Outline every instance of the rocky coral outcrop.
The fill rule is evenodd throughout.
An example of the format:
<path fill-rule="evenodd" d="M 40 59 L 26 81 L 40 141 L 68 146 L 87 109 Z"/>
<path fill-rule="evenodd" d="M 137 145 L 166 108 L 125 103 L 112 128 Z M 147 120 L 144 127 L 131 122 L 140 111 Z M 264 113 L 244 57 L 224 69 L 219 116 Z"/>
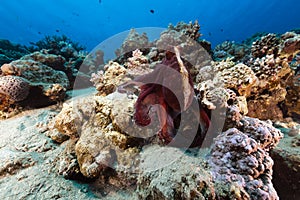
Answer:
<path fill-rule="evenodd" d="M 22 57 L 23 60 L 33 60 L 37 62 L 39 62 L 50 67 L 55 70 L 65 71 L 64 64 L 66 63 L 66 59 L 62 56 L 61 55 L 49 54 L 46 50 L 43 52 L 37 51 L 30 54 L 28 54 Z"/>
<path fill-rule="evenodd" d="M 85 118 L 89 119 L 94 113 L 95 103 L 93 97 L 86 97 L 88 98 L 79 99 L 64 103 L 61 112 L 55 116 L 55 117 L 51 123 L 49 123 L 49 128 L 58 130 L 59 132 L 60 133 L 68 137 L 73 139 L 78 138 L 81 133 L 81 129 L 83 125 L 84 121 L 83 119 Z M 58 140 L 60 140 L 60 137 L 58 137 Z"/>
<path fill-rule="evenodd" d="M 259 58 L 263 57 L 267 55 L 271 55 L 273 54 L 277 55 L 279 50 L 278 46 L 280 42 L 279 38 L 275 35 L 277 34 L 268 34 L 264 36 L 263 36 L 258 40 L 254 42 L 253 43 L 251 49 L 252 56 L 255 58 Z"/>
<path fill-rule="evenodd" d="M 248 199 L 252 198 L 263 199 L 279 199 L 271 181 L 273 172 L 272 168 L 274 163 L 269 154 L 269 150 L 275 147 L 283 136 L 281 132 L 273 127 L 272 125 L 254 118 L 244 117 L 240 117 L 237 109 L 233 115 L 228 115 L 235 123 L 235 125 L 216 137 L 211 152 L 211 156 L 209 159 L 209 163 L 212 168 L 211 172 L 216 183 L 225 181 L 229 183 L 225 186 L 219 185 L 225 190 L 227 195 L 231 192 L 232 198 L 237 199 Z M 219 198 L 223 198 L 221 195 Z"/>
<path fill-rule="evenodd" d="M 292 33 L 290 32 L 285 33 L 287 34 L 282 35 L 282 38 L 286 39 L 282 46 L 281 56 L 286 59 L 290 60 L 295 59 L 297 68 L 293 68 L 293 76 L 287 80 L 287 85 L 286 89 L 287 91 L 287 95 L 285 99 L 284 104 L 288 116 L 299 117 L 300 113 L 300 97 L 299 99 L 300 83 L 299 64 L 297 60 L 300 57 L 298 56 L 300 49 L 300 38 L 299 34 Z"/>
<path fill-rule="evenodd" d="M 203 81 L 211 80 L 213 85 L 220 86 L 220 85 L 226 89 L 231 89 L 237 96 L 246 98 L 247 102 L 248 116 L 255 117 L 262 119 L 282 120 L 285 114 L 291 116 L 296 114 L 298 98 L 294 91 L 298 91 L 297 80 L 295 74 L 290 65 L 294 58 L 299 52 L 299 36 L 295 33 L 287 32 L 280 37 L 274 34 L 270 34 L 264 35 L 252 43 L 251 55 L 244 55 L 243 60 L 244 64 L 240 63 L 236 64 L 233 60 L 227 59 L 213 63 L 200 69 L 195 81 L 200 84 L 196 88 L 204 88 L 205 83 Z M 225 42 L 223 46 L 225 47 Z M 221 48 L 221 46 L 216 49 Z"/>
<path fill-rule="evenodd" d="M 240 108 L 241 113 L 246 114 L 248 113 L 247 102 L 246 100 L 247 96 L 250 96 L 252 88 L 256 83 L 257 79 L 255 75 L 251 69 L 247 66 L 241 63 L 237 64 L 230 60 L 225 60 L 227 61 L 216 62 L 211 65 L 201 68 L 196 78 L 196 88 L 200 93 L 200 102 L 206 107 L 211 110 L 213 110 L 219 107 L 227 108 L 230 105 L 236 105 Z"/>
<path fill-rule="evenodd" d="M 300 92 L 300 74 L 298 74 L 291 78 L 287 85 L 288 85 L 287 90 L 286 98 L 284 101 L 284 105 L 288 116 L 292 116 L 298 118 L 300 115 L 300 100 L 299 96 Z"/>
<path fill-rule="evenodd" d="M 114 92 L 117 88 L 118 86 L 127 81 L 130 80 L 126 75 L 126 68 L 116 62 L 110 62 L 104 66 L 104 71 L 101 70 L 96 73 L 92 74 L 91 80 L 94 84 L 96 88 L 99 92 L 98 94 L 104 96 Z"/>
<path fill-rule="evenodd" d="M 224 81 L 228 76 L 230 80 L 235 80 L 235 74 L 238 74 L 233 66 L 238 62 L 242 62 L 247 67 L 248 71 L 245 76 L 237 75 L 238 78 L 247 76 L 252 84 L 248 84 L 246 78 L 243 82 L 249 85 L 248 89 L 245 94 L 241 94 L 239 89 L 225 84 L 224 87 L 231 89 L 239 96 L 243 96 L 247 97 L 248 116 L 255 117 L 262 119 L 282 120 L 286 116 L 297 116 L 298 98 L 296 94 L 298 90 L 297 69 L 297 55 L 299 52 L 299 35 L 294 32 L 287 32 L 281 35 L 273 34 L 259 33 L 256 35 L 240 44 L 235 44 L 234 42 L 226 41 L 215 48 L 214 53 L 214 58 L 217 62 L 199 70 L 196 80 L 198 83 L 202 80 L 209 79 L 214 80 L 216 72 L 219 76 L 218 79 Z M 243 55 L 238 60 L 234 55 L 234 50 L 240 46 L 247 49 Z M 228 57 L 235 63 L 230 65 L 230 64 Z M 224 65 L 225 59 L 228 64 Z M 227 66 L 225 68 L 221 66 Z"/>
<path fill-rule="evenodd" d="M 194 80 L 200 68 L 210 64 L 211 58 L 209 53 L 210 49 L 210 45 L 205 43 L 204 41 L 200 42 L 199 38 L 201 35 L 199 32 L 200 26 L 198 26 L 198 22 L 194 22 L 196 23 L 192 23 L 186 24 L 184 23 L 180 23 L 174 27 L 175 26 L 170 26 L 166 31 L 162 32 L 159 39 L 155 42 L 155 46 L 162 51 L 173 51 L 173 47 L 176 46 L 180 48 L 180 54 L 183 59 L 188 63 L 184 65 L 188 67 Z"/>
<path fill-rule="evenodd" d="M 37 61 L 31 60 L 32 59 L 27 60 L 25 55 L 24 59 L 22 58 L 18 60 L 14 61 L 9 64 L 5 64 L 1 66 L 1 70 L 4 76 L 9 75 L 19 76 L 24 78 L 26 79 L 33 84 L 37 85 L 39 84 L 43 85 L 43 84 L 47 85 L 58 83 L 56 84 L 61 84 L 64 88 L 68 88 L 69 84 L 68 78 L 64 72 L 55 70 L 48 66 L 41 63 Z"/>
<path fill-rule="evenodd" d="M 171 24 L 168 27 L 169 30 L 174 30 L 178 32 L 182 32 L 183 33 L 194 40 L 196 40 L 196 41 L 201 37 L 201 33 L 199 32 L 200 28 L 200 24 L 199 26 L 198 20 L 195 20 L 195 22 L 192 22 L 186 23 L 182 21 L 177 23 L 175 26 Z"/>
<path fill-rule="evenodd" d="M 1 95 L 3 100 L 1 102 L 1 112 L 3 112 L 2 117 L 8 116 L 16 110 L 15 108 L 25 107 L 30 108 L 45 106 L 64 100 L 66 95 L 66 92 L 70 85 L 67 75 L 62 71 L 53 69 L 54 66 L 61 68 L 65 62 L 63 57 L 50 54 L 44 54 L 40 52 L 36 52 L 25 56 L 8 64 L 3 64 L 1 67 Z"/>
<path fill-rule="evenodd" d="M 280 38 L 273 34 L 269 34 L 263 37 L 259 40 L 253 43 L 252 48 L 252 56 L 246 64 L 251 67 L 258 79 L 258 85 L 255 89 L 258 95 L 249 101 L 249 116 L 258 117 L 261 119 L 282 119 L 283 113 L 279 107 L 279 103 L 285 101 L 287 92 L 286 90 L 289 78 L 289 77 L 293 76 L 293 72 L 289 64 L 294 56 L 299 52 L 299 46 L 297 49 L 297 36 L 294 34 L 285 33 Z M 264 112 L 258 112 L 261 108 Z M 260 104 L 260 108 L 256 106 Z"/>
<path fill-rule="evenodd" d="M 143 52 L 138 49 L 137 49 L 132 52 L 132 57 L 129 57 L 125 63 L 124 66 L 125 66 L 127 70 L 127 74 L 131 77 L 136 77 L 144 74 L 149 73 L 153 70 L 150 67 L 149 62 L 147 57 L 143 55 Z"/>
<path fill-rule="evenodd" d="M 216 46 L 213 51 L 213 58 L 215 61 L 219 61 L 228 59 L 229 58 L 236 62 L 241 62 L 245 61 L 250 53 L 251 50 L 249 46 L 243 43 L 242 44 L 236 43 L 233 41 L 224 41 L 224 42 Z"/>
<path fill-rule="evenodd" d="M 114 52 L 116 53 L 117 57 L 124 56 L 126 56 L 124 55 L 130 53 L 133 51 L 137 49 L 146 48 L 144 49 L 149 48 L 150 44 L 149 43 L 148 37 L 146 34 L 146 33 L 139 34 L 135 29 L 131 29 L 127 37 L 122 44 L 122 46 Z"/>
<path fill-rule="evenodd" d="M 211 169 L 206 168 L 204 155 L 195 152 L 188 156 L 184 154 L 185 150 L 155 145 L 155 140 L 150 139 L 155 132 L 152 128 L 147 131 L 134 126 L 132 120 L 133 108 L 136 98 L 131 98 L 124 94 L 113 93 L 106 96 L 98 96 L 79 99 L 64 105 L 65 109 L 54 120 L 57 128 L 74 139 L 69 141 L 66 149 L 60 158 L 58 172 L 67 178 L 73 177 L 85 177 L 91 179 L 99 179 L 102 184 L 111 184 L 118 187 L 137 187 L 138 198 L 165 199 L 215 198 L 224 197 L 244 198 L 248 199 L 253 196 L 271 198 L 277 196 L 271 181 L 273 162 L 267 151 L 277 145 L 282 134 L 269 124 L 253 118 L 243 117 L 237 107 L 226 106 L 232 108 L 228 115 L 225 126 L 228 130 L 220 134 L 215 141 L 209 161 Z M 230 187 L 222 187 L 223 183 L 228 181 L 227 175 L 232 178 Z M 157 154 L 166 157 L 164 162 L 157 160 Z M 72 109 L 77 115 L 70 114 Z M 77 123 L 81 129 L 75 129 Z M 227 166 L 229 170 L 220 170 Z M 225 156 L 230 153 L 231 157 Z M 220 159 L 224 154 L 224 159 Z"/>
<path fill-rule="evenodd" d="M 117 171 L 120 170 L 120 173 L 125 173 L 125 169 L 130 168 L 132 164 L 126 164 L 129 158 L 133 159 L 138 151 L 138 147 L 143 140 L 135 139 L 136 136 L 141 133 L 140 129 L 130 132 L 135 129 L 129 124 L 132 124 L 132 119 L 130 113 L 133 112 L 134 99 L 128 99 L 126 95 L 122 95 L 117 93 L 114 93 L 107 96 L 97 96 L 95 97 L 91 96 L 84 99 L 80 99 L 64 104 L 62 111 L 55 117 L 53 122 L 49 124 L 51 129 L 55 128 L 65 135 L 76 140 L 73 151 L 76 152 L 76 158 L 80 167 L 80 171 L 86 178 L 98 178 L 104 171 L 113 166 L 117 166 Z M 70 160 L 68 155 L 66 154 L 63 162 L 67 162 L 64 160 Z M 67 172 L 68 176 L 74 176 L 68 172 Z M 127 133 L 131 133 L 133 135 L 127 135 Z M 64 168 L 68 169 L 71 167 L 66 167 Z"/>

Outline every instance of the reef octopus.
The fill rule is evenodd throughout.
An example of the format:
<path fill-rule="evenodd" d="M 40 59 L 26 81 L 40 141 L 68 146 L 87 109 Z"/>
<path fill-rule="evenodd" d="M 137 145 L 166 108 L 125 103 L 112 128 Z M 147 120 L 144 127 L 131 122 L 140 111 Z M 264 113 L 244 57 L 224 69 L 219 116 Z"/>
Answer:
<path fill-rule="evenodd" d="M 188 70 L 184 65 L 180 55 L 178 47 L 174 47 L 174 52 L 167 51 L 165 57 L 161 63 L 157 64 L 152 72 L 137 77 L 133 80 L 119 86 L 118 91 L 123 92 L 127 91 L 128 86 L 134 85 L 138 86 L 140 90 L 138 98 L 135 104 L 134 120 L 137 125 L 142 126 L 146 126 L 150 124 L 154 113 L 156 113 L 158 118 L 160 128 L 158 132 L 159 139 L 165 144 L 169 144 L 173 140 L 177 133 L 176 129 L 179 127 L 181 119 L 181 114 L 187 110 L 196 100 L 194 93 L 193 83 L 192 78 Z M 190 146 L 197 146 L 201 145 L 204 136 L 210 124 L 210 120 L 207 114 L 200 106 L 197 101 L 197 109 L 191 111 L 192 115 L 198 119 L 198 125 L 200 125 L 200 138 L 198 134 L 193 140 Z"/>

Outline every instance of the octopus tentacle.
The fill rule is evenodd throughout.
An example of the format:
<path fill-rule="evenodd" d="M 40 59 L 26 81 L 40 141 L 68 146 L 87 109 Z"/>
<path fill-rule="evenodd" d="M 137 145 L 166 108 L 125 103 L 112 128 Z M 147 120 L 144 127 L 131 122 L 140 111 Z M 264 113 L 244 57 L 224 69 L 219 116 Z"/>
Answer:
<path fill-rule="evenodd" d="M 191 76 L 188 70 L 184 65 L 180 57 L 180 53 L 178 48 L 174 47 L 175 53 L 170 52 L 166 52 L 166 56 L 161 63 L 156 65 L 155 69 L 151 72 L 135 78 L 135 79 L 124 84 L 119 87 L 118 91 L 122 92 L 126 91 L 126 88 L 132 85 L 138 86 L 140 89 L 140 93 L 136 102 L 135 107 L 134 119 L 136 124 L 142 126 L 146 126 L 151 123 L 153 111 L 157 114 L 160 129 L 157 134 L 162 141 L 167 144 L 171 142 L 175 135 L 175 126 L 180 125 L 180 117 L 182 113 L 187 111 L 187 110 L 195 100 L 194 96 L 193 83 Z M 194 112 L 193 116 L 197 117 L 201 130 L 201 134 L 197 136 L 203 139 L 202 135 L 206 133 L 210 124 L 210 120 L 206 112 L 202 109 Z M 196 141 L 198 145 L 202 141 Z"/>

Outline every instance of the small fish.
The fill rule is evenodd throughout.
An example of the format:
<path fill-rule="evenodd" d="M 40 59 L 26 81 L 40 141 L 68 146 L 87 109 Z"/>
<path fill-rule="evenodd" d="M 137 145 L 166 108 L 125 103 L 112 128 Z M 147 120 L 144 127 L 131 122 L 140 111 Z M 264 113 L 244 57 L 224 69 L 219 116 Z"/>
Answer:
<path fill-rule="evenodd" d="M 102 2 L 102 0 L 99 0 L 99 4 L 103 3 Z"/>
<path fill-rule="evenodd" d="M 153 15 L 155 11 L 152 9 L 150 11 Z"/>
<path fill-rule="evenodd" d="M 210 31 L 208 34 L 210 37 L 212 35 Z"/>
<path fill-rule="evenodd" d="M 57 29 L 56 28 L 56 32 L 59 32 L 61 30 Z"/>
<path fill-rule="evenodd" d="M 225 30 L 221 29 L 219 30 L 222 32 Z"/>
<path fill-rule="evenodd" d="M 39 34 L 41 34 L 40 30 L 38 33 Z"/>

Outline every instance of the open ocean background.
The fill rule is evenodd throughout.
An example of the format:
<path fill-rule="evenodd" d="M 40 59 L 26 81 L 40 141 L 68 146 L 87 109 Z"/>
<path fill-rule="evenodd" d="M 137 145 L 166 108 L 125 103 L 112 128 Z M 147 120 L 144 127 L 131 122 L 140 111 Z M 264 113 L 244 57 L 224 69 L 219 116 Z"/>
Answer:
<path fill-rule="evenodd" d="M 104 40 L 120 32 L 128 30 L 131 28 L 150 27 L 156 27 L 167 28 L 169 23 L 175 24 L 180 21 L 190 22 L 198 18 L 201 28 L 202 38 L 211 42 L 213 47 L 217 44 L 225 40 L 232 40 L 239 42 L 249 37 L 257 32 L 266 32 L 283 33 L 289 30 L 300 27 L 300 1 L 296 0 L 243 0 L 239 1 L 235 0 L 179 0 L 175 1 L 165 0 L 66 0 L 1 0 L 0 9 L 1 16 L 0 21 L 0 38 L 27 45 L 30 42 L 35 42 L 41 39 L 46 35 L 65 35 L 85 46 L 90 50 Z"/>

